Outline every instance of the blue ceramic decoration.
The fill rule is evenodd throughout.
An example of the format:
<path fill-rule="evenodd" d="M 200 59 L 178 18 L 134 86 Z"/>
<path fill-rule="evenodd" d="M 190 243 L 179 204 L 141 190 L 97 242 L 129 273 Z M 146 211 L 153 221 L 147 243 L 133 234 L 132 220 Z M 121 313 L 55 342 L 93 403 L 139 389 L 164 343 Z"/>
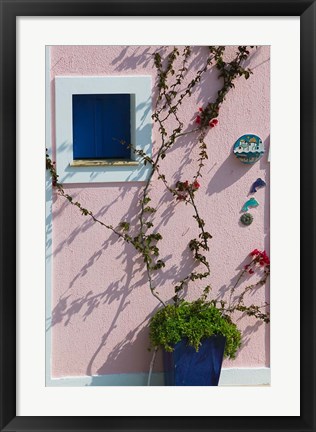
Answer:
<path fill-rule="evenodd" d="M 266 184 L 261 178 L 258 178 L 253 184 L 251 187 L 250 193 L 256 193 L 258 188 L 261 188 L 267 185 Z"/>
<path fill-rule="evenodd" d="M 242 224 L 247 226 L 251 224 L 253 221 L 253 216 L 249 213 L 244 213 L 240 218 L 240 220 Z"/>
<path fill-rule="evenodd" d="M 235 142 L 233 150 L 236 157 L 242 162 L 246 164 L 251 164 L 259 160 L 263 156 L 264 152 L 264 145 L 260 137 L 256 135 L 250 134 L 243 135 Z"/>
<path fill-rule="evenodd" d="M 243 213 L 244 212 L 248 211 L 249 208 L 253 208 L 258 206 L 259 204 L 257 200 L 253 197 L 251 197 L 244 205 L 242 208 Z"/>
<path fill-rule="evenodd" d="M 226 337 L 218 335 L 214 335 L 203 340 L 198 352 L 196 352 L 194 347 L 188 345 L 186 340 L 182 340 L 175 345 L 173 352 L 164 352 L 163 356 L 165 375 L 165 386 L 217 386 L 219 380 L 225 347 Z"/>

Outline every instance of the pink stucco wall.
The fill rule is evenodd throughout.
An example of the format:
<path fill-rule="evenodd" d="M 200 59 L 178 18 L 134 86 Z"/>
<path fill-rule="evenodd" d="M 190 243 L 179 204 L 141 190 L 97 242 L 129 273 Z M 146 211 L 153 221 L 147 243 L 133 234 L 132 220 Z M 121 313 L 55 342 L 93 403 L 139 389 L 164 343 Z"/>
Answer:
<path fill-rule="evenodd" d="M 158 305 L 156 300 L 149 292 L 141 261 L 131 246 L 117 240 L 116 236 L 89 221 L 63 199 L 54 197 L 53 208 L 53 286 L 52 369 L 53 377 L 139 372 L 148 372 L 151 355 L 148 351 L 148 319 Z M 209 150 L 209 159 L 205 168 L 197 199 L 202 216 L 212 236 L 209 255 L 212 272 L 210 280 L 214 296 L 223 294 L 245 263 L 246 256 L 254 248 L 269 250 L 269 165 L 266 153 L 260 161 L 250 166 L 240 163 L 231 152 L 236 139 L 245 133 L 253 132 L 262 138 L 268 150 L 269 146 L 270 97 L 269 76 L 269 47 L 257 47 L 248 62 L 254 73 L 249 80 L 239 79 L 221 109 L 218 126 L 210 131 L 206 139 Z M 51 48 L 51 72 L 52 94 L 54 90 L 54 76 L 59 75 L 151 75 L 155 77 L 151 54 L 154 47 L 88 46 L 56 46 Z M 173 294 L 173 282 L 179 280 L 192 269 L 192 262 L 187 247 L 188 241 L 197 235 L 190 207 L 175 201 L 161 182 L 154 181 L 152 192 L 153 203 L 158 205 L 157 225 L 164 239 L 160 244 L 161 256 L 166 260 L 166 267 L 156 278 L 159 294 L 167 301 Z M 138 202 L 143 183 L 129 183 L 88 184 L 69 185 L 65 189 L 101 219 L 115 226 L 122 220 L 137 221 Z M 238 322 L 244 331 L 244 342 L 236 361 L 223 363 L 227 367 L 256 367 L 269 365 L 269 327 L 248 318 Z M 161 168 L 169 182 L 190 180 L 196 171 L 197 145 L 184 139 L 178 142 L 161 164 Z M 215 94 L 219 87 L 216 71 L 213 71 L 182 107 L 181 115 L 185 123 L 192 124 L 198 107 L 203 105 L 209 96 Z M 251 210 L 255 220 L 250 227 L 243 227 L 239 221 L 241 207 L 247 199 L 250 186 L 259 176 L 267 181 L 267 187 L 258 191 L 256 197 L 260 204 L 258 208 Z M 252 300 L 258 304 L 269 300 L 269 286 L 254 293 Z M 201 66 L 203 48 L 194 50 L 195 60 L 189 73 L 192 77 L 195 70 Z M 198 283 L 189 287 L 188 297 L 193 300 L 200 292 Z M 153 133 L 154 151 L 159 136 L 155 127 Z M 155 370 L 161 370 L 161 358 L 157 359 Z"/>

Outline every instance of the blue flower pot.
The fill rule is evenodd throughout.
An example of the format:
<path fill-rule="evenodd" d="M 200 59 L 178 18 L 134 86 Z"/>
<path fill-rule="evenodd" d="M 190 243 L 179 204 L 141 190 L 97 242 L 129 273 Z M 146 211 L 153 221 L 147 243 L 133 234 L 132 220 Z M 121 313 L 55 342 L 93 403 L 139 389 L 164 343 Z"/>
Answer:
<path fill-rule="evenodd" d="M 182 340 L 175 345 L 173 352 L 164 352 L 163 356 L 165 375 L 165 386 L 217 386 L 219 381 L 224 352 L 226 339 L 224 336 L 214 336 L 203 340 L 198 352 L 191 346 L 187 345 L 187 340 Z"/>

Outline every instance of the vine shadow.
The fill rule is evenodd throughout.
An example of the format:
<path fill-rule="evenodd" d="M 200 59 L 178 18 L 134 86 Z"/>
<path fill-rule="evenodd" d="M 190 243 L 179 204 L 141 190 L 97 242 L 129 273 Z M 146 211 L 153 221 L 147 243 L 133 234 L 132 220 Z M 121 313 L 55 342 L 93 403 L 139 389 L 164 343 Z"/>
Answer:
<path fill-rule="evenodd" d="M 87 368 L 87 375 L 91 374 L 93 362 L 104 346 L 111 332 L 115 330 L 120 313 L 128 306 L 128 298 L 130 290 L 125 291 L 119 283 L 123 281 L 118 281 L 111 283 L 102 293 L 94 294 L 91 290 L 87 292 L 85 296 L 72 302 L 69 305 L 70 296 L 67 295 L 60 299 L 60 305 L 57 304 L 55 314 L 53 313 L 53 325 L 64 321 L 67 326 L 71 320 L 72 316 L 80 312 L 85 307 L 86 309 L 83 315 L 84 321 L 98 307 L 103 304 L 119 301 L 119 307 L 112 323 L 107 333 L 103 336 L 99 346 L 92 357 Z M 99 374 L 106 373 L 109 365 L 114 366 L 118 359 L 122 358 L 122 353 L 132 353 L 132 349 L 138 344 L 146 333 L 145 329 L 140 330 L 139 326 L 134 330 L 129 332 L 125 339 L 119 342 L 104 364 L 98 371 Z M 209 185 L 207 190 L 209 194 L 217 193 L 234 183 L 241 177 L 241 172 L 245 174 L 245 167 L 240 167 L 240 172 L 237 171 L 233 177 L 228 181 L 226 161 L 214 175 Z M 77 279 L 86 275 L 89 270 L 93 267 L 94 263 L 100 259 L 105 249 L 110 245 L 117 241 L 116 235 L 112 234 L 107 241 L 103 243 L 102 247 L 94 252 L 80 271 L 70 283 L 70 290 L 74 286 Z M 162 283 L 165 278 L 170 279 L 174 279 L 174 274 L 188 268 L 189 256 L 185 251 L 179 266 L 174 266 L 157 278 L 157 284 Z M 88 230 L 94 223 L 90 221 L 85 221 L 81 226 L 73 231 L 67 240 L 65 240 L 65 244 L 71 244 L 80 233 Z M 127 69 L 127 59 L 124 59 L 127 53 L 127 47 L 117 59 L 117 70 L 122 70 Z M 173 216 L 175 211 L 174 207 L 170 206 L 163 213 L 163 220 L 162 225 L 166 225 L 167 221 Z M 189 154 L 192 152 L 192 146 L 182 158 L 179 172 L 182 173 L 185 166 L 190 160 Z M 126 268 L 127 281 L 131 281 L 133 275 L 135 260 L 132 265 Z M 107 204 L 100 209 L 96 216 L 99 217 L 105 215 L 111 204 Z M 134 69 L 138 67 L 141 55 L 139 53 L 134 55 Z M 184 145 L 186 139 L 180 139 L 171 152 Z M 120 257 L 125 256 L 125 264 L 127 265 L 129 253 L 125 247 Z M 211 77 L 200 82 L 207 88 L 210 84 L 208 80 L 215 79 Z M 198 100 L 202 105 L 205 100 L 203 94 L 200 94 Z M 121 196 L 123 199 L 126 192 L 126 188 L 121 188 Z M 129 211 L 123 218 L 129 220 Z M 222 187 L 223 179 L 227 182 Z M 133 67 L 128 63 L 128 69 Z M 61 243 L 60 250 L 64 247 Z M 172 257 L 168 255 L 167 260 Z M 58 247 L 55 252 L 58 253 Z"/>

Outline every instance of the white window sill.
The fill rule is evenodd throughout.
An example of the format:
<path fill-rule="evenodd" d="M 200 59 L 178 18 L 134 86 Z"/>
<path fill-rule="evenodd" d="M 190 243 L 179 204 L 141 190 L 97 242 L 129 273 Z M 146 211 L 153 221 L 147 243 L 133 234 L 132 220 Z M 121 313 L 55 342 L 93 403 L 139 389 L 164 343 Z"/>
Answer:
<path fill-rule="evenodd" d="M 69 165 L 72 167 L 85 167 L 106 166 L 106 167 L 113 166 L 138 166 L 139 162 L 134 160 L 112 159 L 106 159 L 98 160 L 100 159 L 95 160 L 89 159 L 84 159 L 82 160 L 73 160 Z"/>

